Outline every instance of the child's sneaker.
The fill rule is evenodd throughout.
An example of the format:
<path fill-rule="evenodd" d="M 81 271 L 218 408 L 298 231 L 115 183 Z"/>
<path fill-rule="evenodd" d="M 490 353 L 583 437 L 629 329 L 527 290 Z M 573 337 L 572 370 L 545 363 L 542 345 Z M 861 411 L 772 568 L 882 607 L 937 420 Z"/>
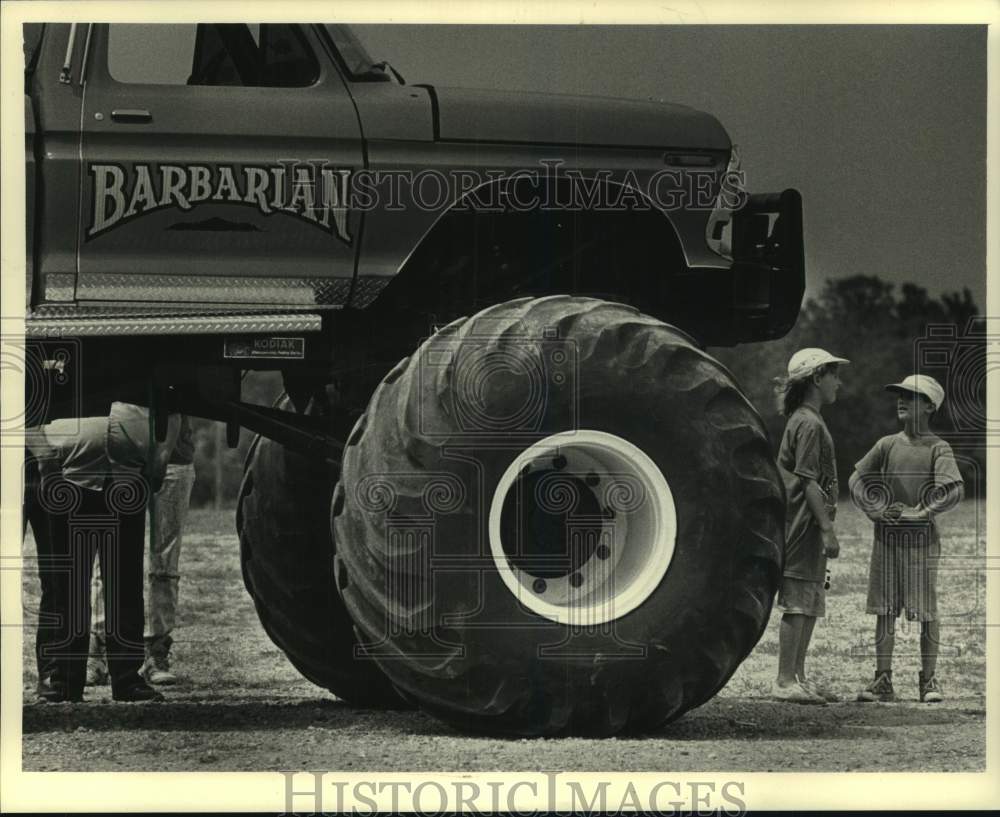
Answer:
<path fill-rule="evenodd" d="M 930 703 L 937 703 L 943 701 L 943 696 L 935 676 L 931 674 L 930 678 L 925 679 L 923 672 L 919 672 L 919 696 L 921 702 Z"/>
<path fill-rule="evenodd" d="M 796 680 L 796 681 L 786 686 L 780 686 L 776 681 L 772 683 L 771 694 L 772 699 L 779 701 L 815 705 L 825 705 L 826 701 L 821 697 L 808 690 L 806 687 Z"/>
<path fill-rule="evenodd" d="M 894 701 L 895 697 L 891 677 L 891 672 L 887 671 L 880 672 L 876 671 L 874 680 L 858 693 L 857 700 L 860 702 L 887 702 Z"/>

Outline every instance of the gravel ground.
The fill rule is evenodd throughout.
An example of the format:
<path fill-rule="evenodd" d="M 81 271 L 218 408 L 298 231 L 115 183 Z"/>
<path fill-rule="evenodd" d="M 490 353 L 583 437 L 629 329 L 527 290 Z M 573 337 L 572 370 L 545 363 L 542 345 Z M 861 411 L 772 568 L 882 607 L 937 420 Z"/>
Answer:
<path fill-rule="evenodd" d="M 25 707 L 24 770 L 101 771 L 150 770 L 154 771 L 328 769 L 334 771 L 507 771 L 535 769 L 543 756 L 546 769 L 566 771 L 975 771 L 984 770 L 984 708 L 959 702 L 930 707 L 915 703 L 866 705 L 849 703 L 810 709 L 760 700 L 718 698 L 653 735 L 636 739 L 488 739 L 462 735 L 419 712 L 394 713 L 352 709 L 334 700 L 248 696 L 236 689 L 231 696 L 172 695 L 169 704 L 120 706 L 103 702 Z"/>
<path fill-rule="evenodd" d="M 973 506 L 951 513 L 947 533 L 958 568 L 941 574 L 946 647 L 939 670 L 948 698 L 942 705 L 917 704 L 915 633 L 904 633 L 897 650 L 897 691 L 904 700 L 891 704 L 836 703 L 820 708 L 770 702 L 766 695 L 776 661 L 778 615 L 774 616 L 761 643 L 716 699 L 655 733 L 630 739 L 492 739 L 463 735 L 421 713 L 351 709 L 300 677 L 263 633 L 241 581 L 231 513 L 193 512 L 185 543 L 181 619 L 173 658 L 181 683 L 166 690 L 166 704 L 112 704 L 108 687 L 88 690 L 85 704 L 33 704 L 34 672 L 30 621 L 24 646 L 23 770 L 28 771 L 157 771 L 323 769 L 338 771 L 512 771 L 538 768 L 540 756 L 552 771 L 976 771 L 985 769 L 985 648 L 982 604 L 984 580 Z M 871 676 L 870 620 L 862 610 L 869 533 L 852 507 L 840 510 L 844 556 L 835 566 L 827 619 L 818 626 L 810 659 L 811 673 L 847 699 Z M 24 583 L 27 613 L 37 604 L 36 577 L 26 569 Z M 29 566 L 34 552 L 29 536 L 24 553 Z"/>

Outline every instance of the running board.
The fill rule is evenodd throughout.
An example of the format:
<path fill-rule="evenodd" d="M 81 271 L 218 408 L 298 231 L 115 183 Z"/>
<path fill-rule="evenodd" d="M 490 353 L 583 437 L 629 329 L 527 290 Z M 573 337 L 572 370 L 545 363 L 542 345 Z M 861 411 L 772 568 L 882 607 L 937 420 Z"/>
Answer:
<path fill-rule="evenodd" d="M 201 310 L 176 310 L 166 311 L 129 307 L 42 306 L 27 315 L 25 322 L 25 336 L 30 338 L 182 335 L 196 335 L 294 333 L 319 332 L 322 325 L 321 315 L 317 313 L 246 312 L 232 313 Z"/>

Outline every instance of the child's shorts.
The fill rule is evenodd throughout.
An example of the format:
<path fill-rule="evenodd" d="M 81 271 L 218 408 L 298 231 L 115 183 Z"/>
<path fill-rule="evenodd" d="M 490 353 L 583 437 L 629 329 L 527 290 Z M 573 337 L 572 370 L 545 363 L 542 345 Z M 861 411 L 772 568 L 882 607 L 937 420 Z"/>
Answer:
<path fill-rule="evenodd" d="M 778 605 L 788 614 L 800 614 L 815 617 L 825 617 L 825 592 L 823 582 L 783 576 L 778 598 Z"/>
<path fill-rule="evenodd" d="M 869 614 L 899 616 L 904 614 L 909 621 L 930 621 L 937 619 L 937 600 L 936 595 L 937 575 L 940 547 L 937 543 L 910 545 L 894 542 L 885 542 L 876 537 L 873 547 L 870 565 L 869 582 L 866 610 Z"/>

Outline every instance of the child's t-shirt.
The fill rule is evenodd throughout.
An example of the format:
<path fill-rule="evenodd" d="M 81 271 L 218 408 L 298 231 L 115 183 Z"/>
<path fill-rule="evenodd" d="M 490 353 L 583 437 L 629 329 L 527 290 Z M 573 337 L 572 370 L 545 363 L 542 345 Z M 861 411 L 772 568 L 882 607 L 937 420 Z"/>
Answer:
<path fill-rule="evenodd" d="M 838 494 L 838 484 L 833 440 L 821 415 L 815 409 L 803 404 L 789 416 L 779 448 L 778 463 L 786 489 L 787 502 L 784 576 L 820 582 L 825 578 L 826 560 L 818 526 L 806 502 L 803 478 L 815 480 L 826 496 L 827 510 L 831 520 L 835 513 Z"/>
<path fill-rule="evenodd" d="M 929 504 L 937 493 L 962 480 L 951 446 L 935 435 L 929 434 L 910 438 L 903 431 L 881 438 L 855 466 L 858 473 L 869 478 L 878 475 L 882 482 L 875 490 L 884 494 L 886 505 L 898 502 L 910 507 Z M 929 523 L 929 542 L 934 545 L 939 537 L 932 518 Z M 877 539 L 883 527 L 889 527 L 878 521 L 875 526 Z"/>

